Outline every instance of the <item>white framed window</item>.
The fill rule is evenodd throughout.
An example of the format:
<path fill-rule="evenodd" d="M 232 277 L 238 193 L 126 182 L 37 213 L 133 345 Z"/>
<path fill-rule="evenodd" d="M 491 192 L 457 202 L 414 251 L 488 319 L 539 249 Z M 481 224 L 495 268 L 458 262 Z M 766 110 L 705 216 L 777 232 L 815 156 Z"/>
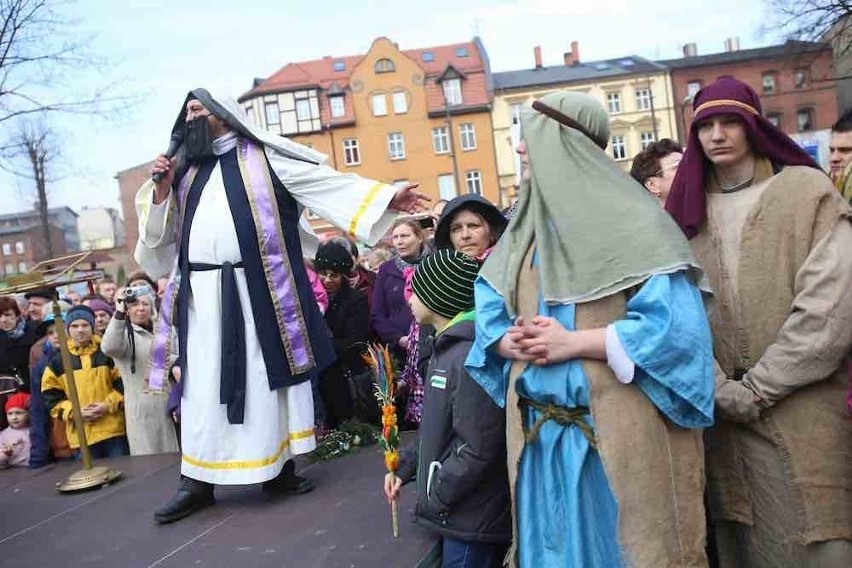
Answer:
<path fill-rule="evenodd" d="M 773 112 L 766 115 L 767 120 L 776 127 L 779 128 L 781 127 L 781 113 Z"/>
<path fill-rule="evenodd" d="M 2 250 L 4 255 L 11 255 L 12 253 L 12 247 L 11 243 L 4 243 L 2 246 Z"/>
<path fill-rule="evenodd" d="M 393 93 L 392 97 L 394 113 L 397 114 L 403 114 L 407 113 L 408 109 L 408 103 L 407 96 L 406 92 L 402 91 L 398 91 Z"/>
<path fill-rule="evenodd" d="M 520 121 L 522 105 L 521 103 L 511 104 L 510 108 L 511 126 L 520 126 Z"/>
<path fill-rule="evenodd" d="M 616 160 L 626 159 L 626 147 L 625 140 L 623 135 L 615 135 L 611 137 L 611 146 L 613 158 Z"/>
<path fill-rule="evenodd" d="M 27 263 L 22 261 L 18 263 L 18 269 L 19 273 L 25 273 L 27 270 Z"/>
<path fill-rule="evenodd" d="M 644 150 L 650 145 L 656 141 L 654 132 L 641 132 L 640 137 L 641 149 Z"/>
<path fill-rule="evenodd" d="M 482 183 L 481 174 L 479 170 L 472 170 L 465 173 L 467 192 L 479 195 L 482 195 Z"/>
<path fill-rule="evenodd" d="M 311 114 L 311 110 L 310 101 L 307 99 L 296 99 L 296 112 L 297 120 L 301 121 L 304 120 L 309 120 L 312 118 Z"/>
<path fill-rule="evenodd" d="M 793 73 L 793 80 L 795 88 L 803 88 L 807 86 L 808 80 L 808 69 L 796 69 Z"/>
<path fill-rule="evenodd" d="M 361 163 L 359 143 L 357 138 L 343 139 L 344 161 L 347 166 L 359 165 Z"/>
<path fill-rule="evenodd" d="M 687 96 L 690 98 L 694 98 L 697 94 L 701 88 L 701 82 L 697 81 L 692 81 L 687 84 Z"/>
<path fill-rule="evenodd" d="M 636 89 L 636 106 L 637 110 L 651 110 L 651 93 L 650 89 Z"/>
<path fill-rule="evenodd" d="M 386 97 L 384 93 L 380 93 L 372 95 L 372 107 L 374 116 L 387 116 L 387 110 Z"/>
<path fill-rule="evenodd" d="M 383 58 L 376 61 L 374 68 L 376 74 L 394 72 L 395 70 L 395 66 L 392 60 L 385 58 Z"/>
<path fill-rule="evenodd" d="M 763 94 L 770 94 L 775 93 L 777 89 L 776 80 L 776 74 L 773 72 L 763 73 L 762 80 Z"/>
<path fill-rule="evenodd" d="M 5 266 L 5 274 L 7 275 L 11 275 L 16 273 L 14 264 L 8 262 Z"/>
<path fill-rule="evenodd" d="M 615 92 L 607 93 L 607 101 L 609 113 L 612 114 L 621 113 L 621 106 L 620 93 Z"/>
<path fill-rule="evenodd" d="M 447 105 L 459 105 L 463 103 L 463 99 L 461 85 L 461 79 L 457 78 L 452 79 L 448 79 L 443 82 L 443 89 L 445 100 Z"/>
<path fill-rule="evenodd" d="M 389 133 L 387 138 L 388 142 L 388 152 L 390 160 L 399 160 L 405 158 L 405 154 L 404 139 L 402 133 Z"/>
<path fill-rule="evenodd" d="M 24 243 L 21 241 L 19 241 L 15 243 L 15 250 L 17 254 L 23 254 L 25 249 L 24 247 Z"/>
<path fill-rule="evenodd" d="M 449 174 L 438 175 L 438 181 L 439 195 L 440 199 L 447 200 L 447 201 L 451 200 L 457 196 L 457 194 L 454 175 Z"/>
<path fill-rule="evenodd" d="M 276 125 L 280 124 L 281 120 L 279 109 L 277 102 L 267 102 L 264 106 L 267 126 L 272 125 Z"/>
<path fill-rule="evenodd" d="M 340 95 L 336 95 L 329 98 L 331 114 L 332 118 L 339 118 L 345 116 L 345 105 L 344 96 Z"/>
<path fill-rule="evenodd" d="M 813 120 L 814 113 L 812 108 L 805 108 L 797 110 L 797 130 L 801 132 L 813 130 L 814 118 Z"/>
<path fill-rule="evenodd" d="M 440 126 L 432 129 L 432 137 L 433 149 L 436 154 L 442 154 L 449 153 L 449 134 L 447 126 Z"/>
<path fill-rule="evenodd" d="M 461 149 L 467 151 L 476 149 L 476 141 L 474 125 L 471 123 L 462 123 L 459 127 Z"/>

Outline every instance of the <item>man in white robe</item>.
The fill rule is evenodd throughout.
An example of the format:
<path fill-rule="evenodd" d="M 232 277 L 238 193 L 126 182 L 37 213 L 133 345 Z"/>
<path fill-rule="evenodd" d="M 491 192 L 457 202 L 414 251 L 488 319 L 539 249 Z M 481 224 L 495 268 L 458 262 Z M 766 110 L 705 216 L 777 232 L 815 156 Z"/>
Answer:
<path fill-rule="evenodd" d="M 177 327 L 181 371 L 182 477 L 176 496 L 154 513 L 157 523 L 173 522 L 214 503 L 213 485 L 264 483 L 264 490 L 274 493 L 301 493 L 312 490 L 312 482 L 295 474 L 292 457 L 315 449 L 311 377 L 335 358 L 301 262 L 303 252 L 313 256 L 316 238 L 300 218 L 304 206 L 370 244 L 387 232 L 398 211 L 414 212 L 426 198 L 411 185 L 401 189 L 329 168 L 322 154 L 251 125 L 236 101 L 216 99 L 203 89 L 192 90 L 176 122 L 172 140 L 179 146 L 176 159 L 160 155 L 151 170 L 153 176 L 138 192 L 136 202 L 140 228 L 135 257 L 154 279 L 170 273 L 148 384 L 152 390 L 162 389 L 171 350 L 170 326 Z"/>

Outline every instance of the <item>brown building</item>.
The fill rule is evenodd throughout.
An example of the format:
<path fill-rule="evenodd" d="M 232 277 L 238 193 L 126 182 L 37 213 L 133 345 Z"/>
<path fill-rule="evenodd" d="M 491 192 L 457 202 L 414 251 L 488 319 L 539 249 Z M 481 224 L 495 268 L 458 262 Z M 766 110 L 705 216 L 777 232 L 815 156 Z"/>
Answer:
<path fill-rule="evenodd" d="M 488 57 L 478 37 L 469 42 L 403 51 L 388 38 L 377 38 L 364 55 L 336 57 L 288 64 L 265 80 L 257 80 L 254 87 L 239 99 L 253 121 L 261 127 L 291 138 L 327 154 L 329 165 L 340 171 L 357 173 L 361 176 L 399 184 L 416 182 L 434 199 L 449 199 L 461 193 L 479 193 L 495 203 L 499 202 L 496 162 L 491 119 L 491 76 Z"/>
<path fill-rule="evenodd" d="M 31 224 L 15 226 L 0 227 L 0 279 L 11 275 L 23 273 L 30 269 L 39 262 L 49 258 L 41 224 Z M 49 230 L 51 244 L 54 257 L 59 256 L 66 252 L 65 235 L 61 229 L 51 224 Z"/>
<path fill-rule="evenodd" d="M 701 87 L 721 77 L 730 76 L 746 83 L 756 91 L 761 99 L 764 115 L 788 134 L 811 132 L 830 128 L 838 117 L 835 75 L 832 59 L 832 49 L 829 44 L 789 40 L 785 44 L 753 49 L 740 50 L 738 37 L 726 40 L 726 52 L 697 56 L 694 43 L 684 46 L 684 58 L 659 62 L 669 67 L 675 99 L 678 109 L 680 139 L 685 140 L 683 133 L 687 131 L 692 117 L 692 98 Z"/>
<path fill-rule="evenodd" d="M 150 169 L 153 162 L 147 162 L 137 166 L 118 172 L 115 177 L 119 185 L 119 195 L 124 223 L 125 247 L 131 259 L 138 239 L 138 221 L 135 208 L 135 197 L 138 190 L 150 177 Z"/>

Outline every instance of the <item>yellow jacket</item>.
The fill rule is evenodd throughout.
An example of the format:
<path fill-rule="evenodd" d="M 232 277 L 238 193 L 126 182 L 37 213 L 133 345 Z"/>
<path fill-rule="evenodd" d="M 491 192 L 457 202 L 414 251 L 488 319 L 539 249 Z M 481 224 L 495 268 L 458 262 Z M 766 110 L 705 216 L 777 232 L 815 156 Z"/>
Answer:
<path fill-rule="evenodd" d="M 108 408 L 107 413 L 97 421 L 85 423 L 85 434 L 87 442 L 91 445 L 110 438 L 125 435 L 125 422 L 123 410 L 123 387 L 121 378 L 112 360 L 100 350 L 100 338 L 95 336 L 89 344 L 83 347 L 77 346 L 71 339 L 67 342 L 75 372 L 74 377 L 81 408 L 93 403 L 105 403 Z M 72 448 L 79 448 L 79 442 L 73 420 L 73 412 L 71 403 L 67 396 L 67 382 L 62 363 L 60 353 L 56 352 L 45 369 L 42 380 L 42 392 L 52 417 L 65 421 L 68 440 Z"/>

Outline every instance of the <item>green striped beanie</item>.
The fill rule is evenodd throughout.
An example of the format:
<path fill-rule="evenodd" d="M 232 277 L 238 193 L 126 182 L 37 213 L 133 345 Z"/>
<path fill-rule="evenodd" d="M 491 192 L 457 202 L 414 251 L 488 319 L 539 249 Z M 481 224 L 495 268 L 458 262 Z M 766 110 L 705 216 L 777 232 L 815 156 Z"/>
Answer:
<path fill-rule="evenodd" d="M 462 312 L 471 310 L 474 306 L 474 283 L 481 265 L 474 259 L 462 253 L 448 249 L 442 249 L 422 260 L 416 270 L 412 279 L 412 287 L 414 292 L 424 305 L 434 312 L 446 318 L 452 318 Z"/>

